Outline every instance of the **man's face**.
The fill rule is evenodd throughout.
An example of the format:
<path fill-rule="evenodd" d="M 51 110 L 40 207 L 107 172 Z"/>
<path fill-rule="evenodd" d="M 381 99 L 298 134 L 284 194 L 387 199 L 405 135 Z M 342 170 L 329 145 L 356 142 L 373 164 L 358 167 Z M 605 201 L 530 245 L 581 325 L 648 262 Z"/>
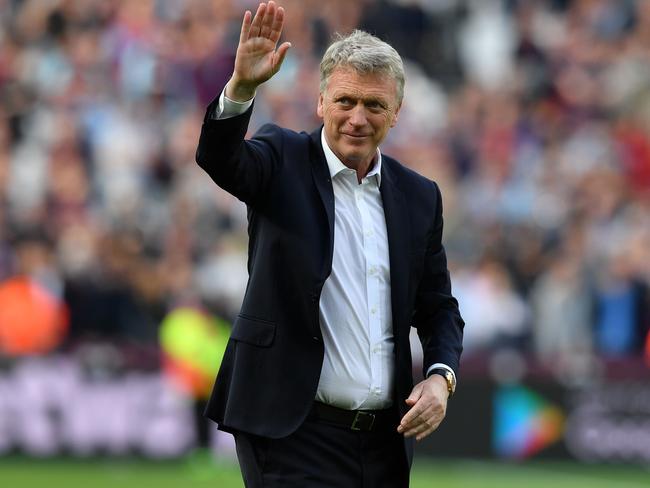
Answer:
<path fill-rule="evenodd" d="M 319 95 L 317 114 L 323 119 L 326 140 L 331 149 L 344 164 L 365 174 L 376 154 L 377 147 L 383 140 L 391 127 L 396 124 L 400 107 L 397 100 L 396 81 L 388 75 L 371 73 L 361 74 L 350 68 L 340 67 L 331 72 L 325 91 Z"/>

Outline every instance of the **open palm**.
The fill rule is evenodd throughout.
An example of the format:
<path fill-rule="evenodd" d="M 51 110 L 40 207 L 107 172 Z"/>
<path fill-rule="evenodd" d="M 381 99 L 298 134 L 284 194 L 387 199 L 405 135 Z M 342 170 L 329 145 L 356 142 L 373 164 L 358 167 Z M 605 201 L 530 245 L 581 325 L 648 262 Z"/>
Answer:
<path fill-rule="evenodd" d="M 256 87 L 271 78 L 279 69 L 286 54 L 291 45 L 286 41 L 276 50 L 277 43 L 281 35 L 284 21 L 284 9 L 276 6 L 273 1 L 269 1 L 268 5 L 264 3 L 259 4 L 255 17 L 251 19 L 252 15 L 250 11 L 246 11 L 241 28 L 240 39 L 237 51 L 233 76 L 230 85 L 229 96 L 233 96 L 238 99 L 254 94 Z"/>

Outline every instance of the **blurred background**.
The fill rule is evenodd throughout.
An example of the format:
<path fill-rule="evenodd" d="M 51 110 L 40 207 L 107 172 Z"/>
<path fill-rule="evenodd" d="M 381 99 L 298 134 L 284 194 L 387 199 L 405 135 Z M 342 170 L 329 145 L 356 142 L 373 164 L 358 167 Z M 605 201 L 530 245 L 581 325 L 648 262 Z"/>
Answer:
<path fill-rule="evenodd" d="M 650 0 L 280 0 L 287 13 L 284 37 L 293 44 L 281 72 L 259 91 L 250 132 L 267 121 L 307 132 L 317 127 L 318 63 L 333 34 L 362 28 L 391 43 L 405 58 L 407 80 L 404 107 L 382 150 L 440 184 L 444 198 L 445 240 L 454 288 L 467 324 L 459 390 L 439 431 L 418 446 L 413 486 L 481 487 L 536 486 L 648 486 L 650 476 Z M 85 486 L 92 478 L 94 486 L 241 486 L 233 460 L 233 442 L 199 416 L 246 286 L 246 207 L 214 185 L 193 160 L 204 111 L 230 75 L 243 12 L 258 5 L 250 0 L 0 0 L 0 480 L 11 486 Z"/>

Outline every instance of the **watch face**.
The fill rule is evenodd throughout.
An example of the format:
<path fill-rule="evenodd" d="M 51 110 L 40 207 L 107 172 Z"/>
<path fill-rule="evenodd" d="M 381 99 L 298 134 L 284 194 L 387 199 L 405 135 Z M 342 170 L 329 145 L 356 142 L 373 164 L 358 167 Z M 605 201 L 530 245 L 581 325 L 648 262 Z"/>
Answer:
<path fill-rule="evenodd" d="M 454 376 L 452 372 L 446 369 L 438 368 L 433 371 L 434 374 L 438 374 L 444 378 L 445 378 L 447 385 L 448 392 L 450 393 L 450 397 L 455 391 L 456 385 Z"/>
<path fill-rule="evenodd" d="M 447 381 L 448 387 L 448 389 L 450 393 L 454 393 L 456 385 L 455 386 L 454 378 L 453 374 L 451 372 L 447 371 L 445 377 Z"/>

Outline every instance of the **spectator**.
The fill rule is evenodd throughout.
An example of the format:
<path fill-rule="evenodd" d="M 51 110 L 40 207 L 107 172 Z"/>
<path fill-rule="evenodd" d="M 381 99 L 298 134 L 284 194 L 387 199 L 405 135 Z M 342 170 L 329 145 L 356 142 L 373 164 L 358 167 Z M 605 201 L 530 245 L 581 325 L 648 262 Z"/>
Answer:
<path fill-rule="evenodd" d="M 579 349 L 601 355 L 641 355 L 648 329 L 650 269 L 650 135 L 650 1 L 574 0 L 548 2 L 451 0 L 442 2 L 384 0 L 364 2 L 287 0 L 286 35 L 295 45 L 277 79 L 258 94 L 251 131 L 270 119 L 291 128 L 315 126 L 315 66 L 333 32 L 361 26 L 387 38 L 408 55 L 406 96 L 396 131 L 382 149 L 401 160 L 410 161 L 415 170 L 442 183 L 450 257 L 457 265 L 461 307 L 468 312 L 468 356 L 507 342 L 532 349 L 542 358 Z M 71 311 L 70 343 L 96 336 L 156 345 L 156 326 L 173 306 L 202 302 L 210 313 L 230 318 L 241 299 L 243 275 L 232 280 L 228 270 L 247 253 L 240 238 L 246 227 L 246 215 L 227 193 L 218 192 L 193 163 L 203 108 L 231 71 L 242 6 L 232 0 L 56 1 L 3 2 L 0 18 L 0 281 L 16 275 L 20 249 L 12 243 L 26 229 L 40 229 L 51 244 L 47 282 L 59 288 Z M 494 308 L 497 303 L 513 312 L 505 318 Z"/>

